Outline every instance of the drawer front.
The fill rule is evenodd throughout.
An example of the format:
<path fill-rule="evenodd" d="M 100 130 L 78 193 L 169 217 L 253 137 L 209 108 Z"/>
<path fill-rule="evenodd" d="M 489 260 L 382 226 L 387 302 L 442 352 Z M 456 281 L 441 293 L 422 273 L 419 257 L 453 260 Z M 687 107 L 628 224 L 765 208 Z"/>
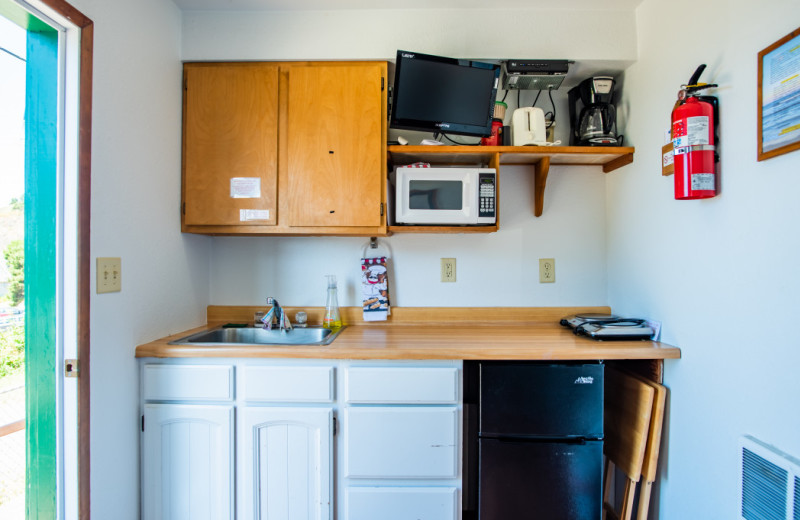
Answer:
<path fill-rule="evenodd" d="M 245 399 L 249 402 L 313 402 L 328 403 L 334 400 L 334 368 L 330 366 L 312 367 L 288 366 L 246 366 L 243 370 L 243 391 Z"/>
<path fill-rule="evenodd" d="M 458 449 L 458 410 L 454 407 L 439 408 L 421 407 L 346 408 L 344 426 L 346 475 L 351 478 L 368 478 L 449 479 L 457 477 Z"/>
<path fill-rule="evenodd" d="M 459 398 L 459 370 L 454 367 L 352 367 L 347 370 L 346 383 L 346 399 L 348 403 L 379 403 L 394 404 L 400 403 L 417 404 L 456 404 Z"/>
<path fill-rule="evenodd" d="M 144 400 L 218 401 L 232 401 L 234 396 L 233 388 L 234 376 L 234 370 L 232 365 L 183 365 L 147 364 L 143 367 L 142 380 Z"/>
<path fill-rule="evenodd" d="M 346 494 L 347 520 L 406 520 L 410 519 L 421 520 L 455 520 L 457 516 L 457 489 L 452 487 L 401 487 L 350 487 Z"/>

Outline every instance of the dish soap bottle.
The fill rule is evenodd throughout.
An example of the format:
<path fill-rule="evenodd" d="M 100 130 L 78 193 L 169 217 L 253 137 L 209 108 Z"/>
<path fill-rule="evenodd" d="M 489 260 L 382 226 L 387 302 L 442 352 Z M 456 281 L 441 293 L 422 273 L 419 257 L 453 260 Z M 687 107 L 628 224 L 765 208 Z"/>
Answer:
<path fill-rule="evenodd" d="M 328 281 L 327 297 L 325 314 L 323 320 L 323 328 L 334 330 L 338 329 L 342 327 L 342 321 L 340 315 L 338 304 L 337 286 L 336 275 L 327 275 Z"/>

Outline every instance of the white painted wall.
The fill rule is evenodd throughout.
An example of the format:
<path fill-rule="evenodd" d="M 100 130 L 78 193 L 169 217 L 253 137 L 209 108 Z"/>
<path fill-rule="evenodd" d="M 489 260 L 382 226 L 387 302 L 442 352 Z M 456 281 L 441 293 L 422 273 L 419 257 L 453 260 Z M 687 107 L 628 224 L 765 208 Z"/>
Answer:
<path fill-rule="evenodd" d="M 636 40 L 633 11 L 579 11 L 559 9 L 438 9 L 410 10 L 398 5 L 399 9 L 322 11 L 235 12 L 191 11 L 184 13 L 183 42 L 183 60 L 261 60 L 394 59 L 398 49 L 462 58 L 482 59 L 503 58 L 524 58 L 633 61 L 636 57 Z M 600 32 L 614 37 L 600 38 Z"/>
<path fill-rule="evenodd" d="M 139 519 L 139 449 L 138 374 L 134 351 L 136 345 L 203 323 L 207 306 L 210 238 L 180 234 L 181 66 L 180 62 L 181 14 L 172 3 L 159 0 L 124 1 L 120 0 L 71 0 L 72 5 L 94 21 L 91 256 L 120 256 L 122 260 L 122 292 L 96 296 L 92 282 L 91 319 L 91 514 L 96 519 Z"/>
<path fill-rule="evenodd" d="M 671 401 L 666 463 L 663 467 L 662 518 L 730 518 L 735 516 L 737 463 L 734 443 L 741 433 L 751 433 L 797 455 L 800 451 L 794 400 L 798 387 L 793 365 L 800 356 L 790 330 L 797 292 L 798 210 L 793 195 L 799 187 L 800 152 L 759 163 L 755 161 L 755 55 L 759 50 L 796 27 L 798 7 L 792 0 L 776 0 L 760 7 L 738 1 L 733 12 L 724 0 L 663 5 L 655 0 L 645 0 L 636 15 L 592 12 L 503 12 L 503 26 L 490 37 L 476 36 L 495 12 L 397 13 L 396 18 L 373 12 L 261 15 L 181 14 L 169 2 L 75 0 L 71 3 L 95 21 L 92 256 L 122 256 L 123 293 L 92 297 L 92 513 L 95 518 L 138 518 L 138 425 L 135 345 L 203 322 L 205 304 L 257 304 L 270 294 L 288 304 L 322 305 L 326 272 L 341 276 L 341 305 L 354 305 L 357 263 L 364 240 L 344 238 L 207 238 L 180 234 L 178 218 L 180 155 L 180 59 L 388 59 L 401 47 L 445 55 L 481 58 L 530 56 L 628 64 L 636 58 L 637 24 L 639 61 L 625 78 L 627 132 L 637 146 L 636 163 L 606 177 L 596 168 L 553 167 L 550 174 L 543 218 L 531 214 L 528 169 L 505 169 L 501 182 L 501 232 L 484 236 L 395 236 L 388 239 L 395 260 L 394 297 L 396 305 L 531 305 L 610 304 L 620 313 L 649 315 L 665 322 L 665 339 L 682 347 L 684 359 L 666 364 Z M 710 202 L 673 202 L 670 180 L 659 177 L 658 157 L 676 89 L 702 60 L 711 65 L 706 77 L 726 85 L 719 91 L 723 108 L 723 195 Z M 551 287 L 535 283 L 537 258 L 555 256 L 558 282 Z M 459 282 L 448 287 L 437 282 L 440 256 L 457 256 Z M 676 39 L 679 13 L 691 8 L 717 24 L 691 23 Z M 753 266 L 762 267 L 752 283 L 741 274 Z M 727 326 L 727 330 L 707 332 L 709 320 Z M 615 38 L 596 39 L 598 26 Z"/>
<path fill-rule="evenodd" d="M 484 10 L 400 10 L 251 13 L 185 12 L 183 32 L 183 60 L 394 59 L 398 48 L 455 57 L 490 59 L 514 57 L 565 58 L 579 60 L 570 73 L 579 78 L 582 70 L 623 70 L 636 56 L 633 12 L 549 10 Z M 513 306 L 606 304 L 604 176 L 599 167 L 552 167 L 548 183 L 543 217 L 537 219 L 532 212 L 532 168 L 506 167 L 501 176 L 500 232 L 489 235 L 396 235 L 385 240 L 392 251 L 394 277 L 390 280 L 393 304 L 401 306 Z M 359 261 L 366 238 L 214 238 L 212 261 L 211 301 L 216 304 L 261 304 L 269 294 L 290 305 L 325 305 L 325 274 L 336 274 L 340 281 L 340 305 L 358 305 Z M 542 257 L 556 257 L 556 285 L 538 284 L 538 259 Z M 439 281 L 441 256 L 457 258 L 457 283 L 445 285 Z M 563 87 L 556 96 L 559 107 L 559 133 L 565 140 L 568 127 Z M 598 25 L 616 34 L 614 38 L 596 39 Z M 525 91 L 523 100 L 533 101 L 533 96 Z M 517 103 L 513 94 L 509 100 L 512 109 Z M 538 106 L 550 106 L 543 96 Z"/>
<path fill-rule="evenodd" d="M 670 387 L 669 426 L 662 469 L 661 519 L 737 518 L 739 462 L 736 443 L 740 435 L 750 434 L 800 457 L 800 416 L 797 412 L 799 350 L 793 326 L 798 311 L 800 239 L 797 230 L 800 212 L 796 194 L 800 191 L 800 151 L 758 163 L 756 159 L 757 52 L 798 27 L 800 5 L 794 0 L 776 0 L 764 3 L 717 0 L 702 2 L 645 0 L 636 12 L 640 59 L 626 74 L 625 104 L 629 112 L 627 134 L 635 140 L 636 163 L 607 177 L 609 305 L 622 314 L 651 316 L 664 322 L 664 341 L 681 346 L 683 359 L 666 363 L 666 383 Z M 677 90 L 701 62 L 709 65 L 701 80 L 718 83 L 721 108 L 722 194 L 708 201 L 674 201 L 672 177 L 661 178 L 659 163 L 660 148 Z"/>
<path fill-rule="evenodd" d="M 501 227 L 498 233 L 473 235 L 397 235 L 379 240 L 391 249 L 390 295 L 394 306 L 527 306 L 606 305 L 604 203 L 605 179 L 600 167 L 553 167 L 549 177 L 543 215 L 539 218 L 533 217 L 532 170 L 523 167 L 503 168 L 500 181 Z M 345 306 L 359 305 L 360 258 L 368 239 L 335 237 L 271 238 L 230 237 L 214 239 L 211 281 L 211 302 L 222 305 L 262 305 L 266 296 L 273 296 L 286 305 L 325 306 L 326 274 L 336 274 L 339 282 L 339 304 Z M 538 283 L 538 258 L 556 258 L 556 284 Z M 455 257 L 457 261 L 457 283 L 440 283 L 440 261 L 442 257 Z"/>

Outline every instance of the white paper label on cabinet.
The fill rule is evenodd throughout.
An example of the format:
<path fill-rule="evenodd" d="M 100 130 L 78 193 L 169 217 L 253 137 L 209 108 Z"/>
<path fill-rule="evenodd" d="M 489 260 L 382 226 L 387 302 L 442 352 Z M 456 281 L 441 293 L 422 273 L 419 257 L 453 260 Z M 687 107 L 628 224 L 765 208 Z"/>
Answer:
<path fill-rule="evenodd" d="M 261 179 L 258 177 L 253 178 L 249 177 L 238 177 L 230 179 L 230 198 L 261 198 Z"/>
<path fill-rule="evenodd" d="M 240 221 L 244 222 L 245 221 L 265 220 L 269 220 L 269 210 L 245 209 L 240 209 Z"/>

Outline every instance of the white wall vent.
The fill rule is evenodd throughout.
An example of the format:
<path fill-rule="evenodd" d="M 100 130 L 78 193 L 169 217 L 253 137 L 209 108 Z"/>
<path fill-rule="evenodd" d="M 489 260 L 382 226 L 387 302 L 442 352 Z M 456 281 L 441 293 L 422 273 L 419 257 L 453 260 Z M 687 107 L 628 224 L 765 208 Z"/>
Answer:
<path fill-rule="evenodd" d="M 740 442 L 741 464 L 741 510 L 739 520 L 800 520 L 800 460 L 793 457 L 750 436 L 743 436 Z"/>

